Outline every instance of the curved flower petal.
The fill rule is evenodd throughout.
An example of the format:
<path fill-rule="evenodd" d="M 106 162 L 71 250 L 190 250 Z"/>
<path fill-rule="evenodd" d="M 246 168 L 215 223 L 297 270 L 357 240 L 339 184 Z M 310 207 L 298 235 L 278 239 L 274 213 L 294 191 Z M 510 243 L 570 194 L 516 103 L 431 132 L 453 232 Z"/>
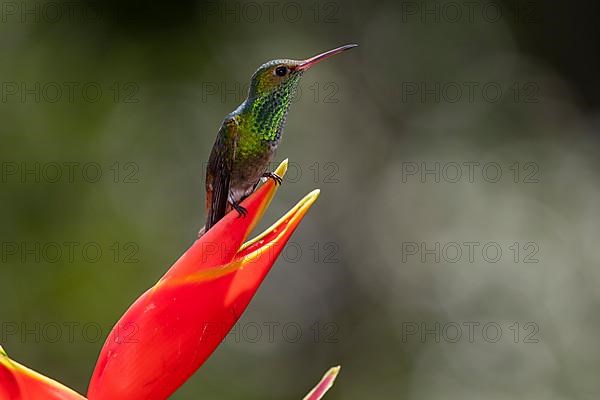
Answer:
<path fill-rule="evenodd" d="M 10 359 L 0 345 L 0 399 L 21 400 L 85 400 L 85 398 L 69 388 L 22 365 Z"/>
<path fill-rule="evenodd" d="M 341 368 L 340 366 L 336 366 L 329 369 L 324 375 L 321 380 L 302 400 L 318 400 L 322 398 L 328 390 L 332 387 L 335 380 Z"/>
<path fill-rule="evenodd" d="M 310 193 L 276 223 L 256 239 L 243 246 L 243 242 L 262 215 L 276 191 L 276 185 L 269 180 L 241 204 L 249 211 L 245 218 L 238 218 L 236 211 L 230 213 L 194 243 L 160 280 L 134 303 L 115 326 L 103 347 L 91 380 L 88 393 L 88 399 L 165 399 L 190 377 L 205 361 L 228 333 L 243 312 L 289 238 L 318 195 L 318 190 Z M 285 161 L 276 172 L 281 176 L 285 173 Z"/>

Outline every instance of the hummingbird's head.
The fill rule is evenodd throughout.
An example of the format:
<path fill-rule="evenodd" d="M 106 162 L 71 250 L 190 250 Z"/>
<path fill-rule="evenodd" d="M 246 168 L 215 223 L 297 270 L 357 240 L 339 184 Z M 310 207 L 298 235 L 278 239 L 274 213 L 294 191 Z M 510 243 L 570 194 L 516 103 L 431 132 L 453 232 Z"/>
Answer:
<path fill-rule="evenodd" d="M 295 60 L 280 59 L 270 61 L 260 66 L 252 76 L 249 93 L 249 97 L 253 98 L 274 95 L 285 97 L 289 96 L 293 97 L 304 71 L 298 68 L 299 62 Z"/>
<path fill-rule="evenodd" d="M 326 58 L 357 46 L 354 44 L 350 44 L 333 49 L 305 60 L 301 60 L 279 59 L 270 61 L 260 66 L 252 77 L 249 93 L 249 98 L 253 98 L 267 96 L 277 96 L 282 98 L 291 100 L 295 93 L 301 77 L 306 70 Z"/>
<path fill-rule="evenodd" d="M 325 58 L 356 46 L 357 45 L 346 45 L 304 60 L 295 60 L 283 59 L 270 61 L 259 67 L 252 77 L 247 101 L 244 103 L 252 116 L 248 121 L 250 128 L 266 140 L 271 141 L 278 141 L 284 126 L 287 113 L 303 73 L 309 68 Z"/>

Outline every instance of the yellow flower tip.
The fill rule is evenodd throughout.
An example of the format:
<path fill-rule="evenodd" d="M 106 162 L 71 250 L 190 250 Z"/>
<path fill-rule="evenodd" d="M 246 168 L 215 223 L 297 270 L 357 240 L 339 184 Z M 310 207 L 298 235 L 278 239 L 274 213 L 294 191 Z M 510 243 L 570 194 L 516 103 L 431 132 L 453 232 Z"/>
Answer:
<path fill-rule="evenodd" d="M 295 220 L 304 218 L 303 217 L 311 207 L 317 199 L 320 194 L 320 189 L 315 189 L 306 195 L 297 205 L 292 211 L 294 211 L 293 219 Z M 289 216 L 292 213 L 288 213 Z"/>
<path fill-rule="evenodd" d="M 292 214 L 299 214 L 304 215 L 313 204 L 316 200 L 320 194 L 320 189 L 315 189 L 309 193 L 303 198 L 287 213 L 281 219 L 281 221 L 288 219 Z"/>
<path fill-rule="evenodd" d="M 328 386 L 328 390 L 332 386 L 333 386 L 335 380 L 341 369 L 341 366 L 338 365 L 329 369 L 324 375 L 321 381 L 330 380 L 330 382 Z"/>
<path fill-rule="evenodd" d="M 280 185 L 271 182 L 267 193 L 263 200 L 263 203 L 261 207 L 254 217 L 254 221 L 250 224 L 248 229 L 246 233 L 246 238 L 254 229 L 263 215 L 269 205 L 277 190 Z M 274 172 L 276 174 L 282 179 L 287 171 L 288 163 L 288 158 L 282 161 Z"/>
<path fill-rule="evenodd" d="M 313 202 L 314 203 L 320 194 L 320 189 L 315 189 L 309 193 L 305 198 L 309 197 L 311 198 L 311 202 L 310 204 L 311 206 Z"/>
<path fill-rule="evenodd" d="M 325 376 L 330 376 L 337 377 L 341 369 L 341 366 L 338 365 L 329 369 L 326 373 Z"/>
<path fill-rule="evenodd" d="M 287 171 L 288 165 L 288 158 L 285 158 L 280 164 L 275 171 L 275 172 L 278 176 L 283 177 Z"/>
<path fill-rule="evenodd" d="M 8 355 L 5 350 L 4 350 L 2 346 L 0 346 L 0 362 L 5 361 L 10 362 L 10 359 Z"/>
<path fill-rule="evenodd" d="M 12 361 L 9 357 L 5 350 L 0 345 L 0 366 L 3 366 L 8 368 L 12 368 Z"/>
<path fill-rule="evenodd" d="M 317 400 L 322 398 L 325 394 L 333 385 L 337 376 L 341 370 L 341 366 L 338 365 L 329 369 L 323 376 L 319 382 L 302 400 Z"/>

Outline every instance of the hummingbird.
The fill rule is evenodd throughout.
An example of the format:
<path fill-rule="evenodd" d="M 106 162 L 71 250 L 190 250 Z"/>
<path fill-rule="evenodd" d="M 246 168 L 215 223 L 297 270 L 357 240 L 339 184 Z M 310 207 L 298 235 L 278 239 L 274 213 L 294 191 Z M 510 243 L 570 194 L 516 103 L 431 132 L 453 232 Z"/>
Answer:
<path fill-rule="evenodd" d="M 199 237 L 211 228 L 231 210 L 236 210 L 239 217 L 246 216 L 247 210 L 239 204 L 255 190 L 262 178 L 273 179 L 277 184 L 281 184 L 282 178 L 273 172 L 267 170 L 275 155 L 275 152 L 280 142 L 289 109 L 302 76 L 305 71 L 324 59 L 357 46 L 356 44 L 348 44 L 322 53 L 304 60 L 276 59 L 263 64 L 252 75 L 247 98 L 232 112 L 225 117 L 219 130 L 208 161 L 205 184 L 207 216 L 205 226 L 198 234 Z"/>

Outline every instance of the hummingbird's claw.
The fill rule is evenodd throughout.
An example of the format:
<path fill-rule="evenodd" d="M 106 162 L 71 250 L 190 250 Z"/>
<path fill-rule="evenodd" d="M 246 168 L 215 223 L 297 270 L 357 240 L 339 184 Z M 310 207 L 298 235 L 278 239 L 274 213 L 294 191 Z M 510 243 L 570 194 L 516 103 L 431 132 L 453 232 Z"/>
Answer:
<path fill-rule="evenodd" d="M 245 208 L 238 203 L 236 202 L 232 203 L 231 203 L 234 210 L 238 212 L 238 218 L 242 217 L 246 217 L 247 213 L 247 212 L 246 208 Z"/>
<path fill-rule="evenodd" d="M 277 185 L 281 185 L 283 180 L 281 176 L 280 176 L 274 172 L 266 172 L 261 176 L 263 177 L 273 179 Z"/>

